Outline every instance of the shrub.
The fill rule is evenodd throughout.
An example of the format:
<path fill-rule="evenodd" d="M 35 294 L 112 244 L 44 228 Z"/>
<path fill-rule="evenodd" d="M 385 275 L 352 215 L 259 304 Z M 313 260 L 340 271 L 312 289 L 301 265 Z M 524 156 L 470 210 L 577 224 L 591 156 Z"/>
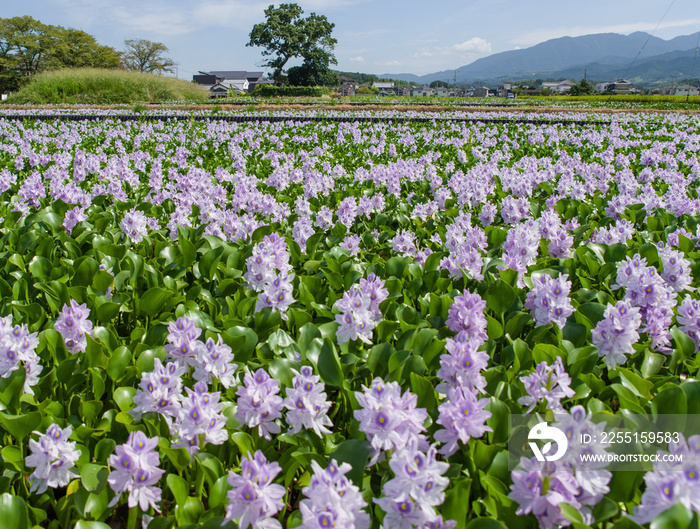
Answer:
<path fill-rule="evenodd" d="M 204 100 L 208 98 L 207 92 L 198 86 L 186 81 L 157 75 L 127 71 L 85 68 L 86 69 L 66 69 L 48 72 L 35 76 L 30 82 L 8 98 L 7 103 L 62 104 L 104 104 L 150 102 L 156 102 L 172 100 Z"/>
<path fill-rule="evenodd" d="M 312 87 L 290 86 L 257 85 L 255 91 L 255 95 L 262 97 L 273 97 L 277 96 L 284 97 L 319 97 L 330 93 L 330 89 L 326 87 Z"/>

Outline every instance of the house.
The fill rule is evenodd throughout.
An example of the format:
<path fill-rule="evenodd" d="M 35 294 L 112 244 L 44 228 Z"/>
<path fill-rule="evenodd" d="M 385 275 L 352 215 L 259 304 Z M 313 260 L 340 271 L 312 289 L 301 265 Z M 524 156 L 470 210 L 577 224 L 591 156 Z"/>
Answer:
<path fill-rule="evenodd" d="M 489 88 L 484 86 L 480 87 L 476 87 L 473 91 L 473 97 L 489 97 L 491 96 L 491 92 Z"/>
<path fill-rule="evenodd" d="M 682 85 L 675 85 L 663 86 L 660 90 L 660 94 L 664 95 L 681 96 L 696 96 L 700 95 L 700 88 L 688 84 Z"/>
<path fill-rule="evenodd" d="M 193 76 L 193 82 L 204 86 L 212 91 L 215 86 L 220 85 L 227 88 L 227 92 L 231 90 L 238 93 L 251 93 L 257 84 L 264 83 L 263 76 L 263 72 L 231 71 L 213 71 L 207 72 L 199 71 L 198 74 Z M 215 91 L 221 92 L 222 88 L 218 86 Z"/>
<path fill-rule="evenodd" d="M 380 95 L 394 95 L 394 82 L 373 82 L 372 87 L 378 89 Z"/>
<path fill-rule="evenodd" d="M 342 96 L 354 96 L 357 88 L 357 84 L 355 80 L 346 76 L 341 76 L 337 76 L 340 82 L 340 92 Z"/>
<path fill-rule="evenodd" d="M 542 86 L 542 90 L 549 89 L 554 93 L 563 94 L 570 92 L 571 88 L 575 83 L 575 81 L 569 80 L 565 80 L 554 82 L 543 82 Z"/>
<path fill-rule="evenodd" d="M 631 82 L 623 79 L 619 79 L 613 82 L 599 83 L 595 85 L 596 91 L 601 93 L 622 94 L 631 94 L 635 92 L 635 90 L 631 88 Z"/>
<path fill-rule="evenodd" d="M 429 97 L 433 95 L 433 90 L 429 85 L 424 85 L 420 87 L 411 87 L 410 92 L 410 97 Z"/>
<path fill-rule="evenodd" d="M 432 89 L 433 93 L 434 96 L 441 97 L 445 97 L 449 96 L 449 89 L 446 87 L 436 87 Z"/>
<path fill-rule="evenodd" d="M 512 98 L 512 83 L 505 83 L 502 85 L 497 87 L 497 97 L 509 98 L 509 94 Z"/>

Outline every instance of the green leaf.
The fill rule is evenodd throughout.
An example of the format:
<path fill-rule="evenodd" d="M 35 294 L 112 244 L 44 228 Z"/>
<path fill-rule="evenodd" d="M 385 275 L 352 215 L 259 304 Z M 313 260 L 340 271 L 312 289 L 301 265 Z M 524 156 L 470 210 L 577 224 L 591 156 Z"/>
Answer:
<path fill-rule="evenodd" d="M 583 518 L 581 514 L 578 509 L 570 504 L 562 502 L 558 506 L 563 516 L 568 520 L 572 522 L 579 523 L 583 523 Z"/>
<path fill-rule="evenodd" d="M 402 277 L 406 268 L 411 260 L 409 257 L 393 256 L 386 262 L 385 269 L 388 276 L 394 276 L 398 278 Z"/>
<path fill-rule="evenodd" d="M 211 508 L 215 508 L 225 503 L 227 499 L 227 492 L 231 488 L 227 480 L 229 476 L 222 476 L 218 478 L 210 490 L 208 499 L 209 501 L 209 505 Z"/>
<path fill-rule="evenodd" d="M 80 478 L 83 485 L 88 492 L 99 493 L 106 484 L 109 473 L 108 469 L 104 466 L 90 463 L 86 463 L 80 469 Z"/>
<path fill-rule="evenodd" d="M 131 361 L 133 356 L 131 351 L 125 346 L 121 346 L 111 353 L 106 371 L 108 376 L 114 381 L 118 380 L 123 376 L 127 366 L 128 366 Z"/>
<path fill-rule="evenodd" d="M 173 296 L 173 293 L 160 287 L 153 287 L 143 294 L 140 299 L 140 309 L 152 318 L 161 312 L 165 306 L 167 301 Z"/>
<path fill-rule="evenodd" d="M 469 500 L 472 482 L 471 478 L 462 478 L 457 480 L 453 487 L 447 491 L 445 499 L 441 509 L 444 521 L 453 520 L 457 522 L 456 529 L 465 529 L 466 525 L 467 512 L 470 504 Z"/>
<path fill-rule="evenodd" d="M 328 338 L 325 339 L 318 358 L 318 368 L 319 374 L 324 381 L 324 382 L 333 386 L 340 387 L 344 379 L 344 377 L 335 346 Z"/>
<path fill-rule="evenodd" d="M 512 286 L 500 279 L 492 284 L 487 290 L 483 297 L 486 302 L 488 308 L 492 310 L 496 316 L 500 318 L 513 303 L 515 301 L 516 295 L 515 291 Z"/>
<path fill-rule="evenodd" d="M 348 472 L 347 476 L 353 483 L 359 487 L 362 483 L 365 468 L 371 452 L 371 445 L 365 440 L 352 439 L 341 442 L 336 448 L 328 457 L 329 461 L 334 459 L 339 463 L 349 463 L 353 469 Z"/>
<path fill-rule="evenodd" d="M 28 413 L 15 416 L 0 412 L 0 423 L 4 429 L 19 441 L 38 428 L 42 420 L 41 412 L 36 411 Z"/>
<path fill-rule="evenodd" d="M 82 260 L 77 266 L 71 282 L 72 286 L 87 286 L 91 285 L 95 275 L 99 270 L 99 265 L 95 259 L 89 257 Z"/>
<path fill-rule="evenodd" d="M 188 239 L 184 237 L 182 232 L 180 230 L 178 234 L 178 239 L 182 253 L 182 265 L 184 268 L 188 268 L 192 266 L 196 259 L 196 250 L 194 246 Z"/>
<path fill-rule="evenodd" d="M 626 368 L 619 367 L 618 369 L 623 385 L 629 389 L 638 396 L 651 400 L 652 398 L 650 391 L 654 386 L 653 382 L 648 381 Z"/>
<path fill-rule="evenodd" d="M 498 521 L 494 519 L 490 518 L 478 518 L 473 520 L 468 524 L 466 525 L 466 529 L 507 529 L 505 525 Z"/>
<path fill-rule="evenodd" d="M 79 520 L 76 524 L 74 529 L 111 529 L 111 527 L 105 523 L 97 521 L 91 521 Z"/>
<path fill-rule="evenodd" d="M 28 511 L 24 499 L 18 496 L 14 496 L 4 492 L 0 497 L 0 516 L 3 526 L 14 529 L 30 529 Z"/>
<path fill-rule="evenodd" d="M 436 393 L 432 383 L 431 383 L 426 379 L 412 372 L 410 375 L 411 388 L 412 392 L 418 396 L 417 406 L 421 408 L 425 408 L 429 411 L 436 409 Z"/>
<path fill-rule="evenodd" d="M 189 486 L 186 480 L 179 475 L 171 473 L 167 475 L 166 482 L 174 497 L 177 505 L 185 505 L 186 502 L 189 495 Z"/>
<path fill-rule="evenodd" d="M 113 399 L 117 404 L 121 411 L 128 411 L 134 407 L 133 399 L 136 394 L 136 388 L 130 387 L 121 387 L 116 389 L 113 393 Z"/>
<path fill-rule="evenodd" d="M 224 246 L 220 246 L 205 253 L 199 262 L 199 269 L 202 277 L 208 280 L 212 280 L 219 262 L 224 251 Z"/>
<path fill-rule="evenodd" d="M 658 515 L 650 524 L 650 529 L 689 529 L 697 527 L 693 522 L 694 515 L 689 509 L 680 503 L 676 503 L 676 504 Z"/>

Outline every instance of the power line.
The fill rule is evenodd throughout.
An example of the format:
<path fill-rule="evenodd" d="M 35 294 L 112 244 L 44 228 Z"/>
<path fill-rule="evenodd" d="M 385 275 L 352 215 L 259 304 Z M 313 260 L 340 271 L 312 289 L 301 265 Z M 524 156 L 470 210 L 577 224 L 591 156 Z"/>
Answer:
<path fill-rule="evenodd" d="M 695 66 L 698 50 L 699 45 L 700 47 L 700 30 L 698 33 L 698 40 L 696 44 L 694 56 L 692 66 L 691 64 L 690 79 L 694 78 L 693 77 L 693 75 L 695 70 Z M 689 79 L 688 86 L 688 92 L 686 98 L 686 102 L 690 101 L 689 100 L 690 90 L 690 81 Z"/>

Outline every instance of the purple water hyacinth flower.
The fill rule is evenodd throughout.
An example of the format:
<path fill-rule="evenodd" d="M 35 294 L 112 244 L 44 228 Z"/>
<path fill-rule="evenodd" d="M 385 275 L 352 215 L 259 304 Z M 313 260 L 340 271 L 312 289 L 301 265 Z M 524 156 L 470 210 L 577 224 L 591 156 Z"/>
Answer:
<path fill-rule="evenodd" d="M 126 443 L 116 447 L 114 454 L 110 456 L 108 462 L 114 469 L 109 475 L 107 480 L 115 495 L 109 506 L 113 507 L 119 500 L 122 493 L 128 492 L 128 503 L 129 509 L 139 505 L 142 511 L 148 510 L 149 506 L 160 512 L 156 503 L 161 500 L 161 489 L 156 486 L 165 470 L 158 468 L 160 457 L 156 449 L 159 441 L 159 437 L 149 438 L 142 432 L 137 431 L 130 434 Z"/>
<path fill-rule="evenodd" d="M 31 454 L 26 457 L 25 463 L 27 467 L 31 467 L 36 469 L 29 475 L 28 480 L 31 484 L 30 491 L 42 495 L 48 487 L 55 488 L 67 486 L 71 480 L 81 476 L 73 471 L 76 463 L 80 456 L 80 451 L 76 449 L 76 442 L 68 440 L 72 432 L 72 427 L 68 425 L 62 429 L 57 424 L 51 424 L 44 434 L 33 432 L 41 437 L 36 441 L 30 438 L 29 443 Z"/>
<path fill-rule="evenodd" d="M 573 472 L 558 461 L 554 462 L 541 463 L 534 459 L 521 458 L 520 465 L 522 469 L 513 470 L 511 474 L 512 479 L 511 492 L 508 496 L 519 504 L 516 514 L 525 515 L 531 513 L 535 515 L 542 529 L 556 529 L 570 524 L 561 511 L 559 503 L 569 503 L 580 511 L 581 505 L 576 498 L 579 493 L 579 487 Z M 583 516 L 586 523 L 592 522 L 594 518 Z"/>
<path fill-rule="evenodd" d="M 194 322 L 185 317 L 180 317 L 175 322 L 169 321 L 168 328 L 169 333 L 167 339 L 169 343 L 164 346 L 169 358 L 173 359 L 179 364 L 185 366 L 192 363 L 192 361 L 197 359 L 204 345 L 201 341 L 197 339 L 201 334 L 202 330 L 196 327 Z"/>
<path fill-rule="evenodd" d="M 548 243 L 548 252 L 551 257 L 562 259 L 567 259 L 572 255 L 571 248 L 573 244 L 573 236 L 568 233 L 565 228 L 558 228 L 553 231 Z"/>
<path fill-rule="evenodd" d="M 528 267 L 534 263 L 537 257 L 539 248 L 540 234 L 536 223 L 522 223 L 509 230 L 503 248 L 504 252 L 502 258 L 505 264 L 498 269 L 512 268 L 518 272 L 518 280 L 517 287 L 524 288 L 523 278 Z"/>
<path fill-rule="evenodd" d="M 389 241 L 394 252 L 404 256 L 416 257 L 418 250 L 416 243 L 416 236 L 412 232 L 404 230 L 399 231 L 401 232 L 397 232 L 393 239 Z"/>
<path fill-rule="evenodd" d="M 336 321 L 339 325 L 336 335 L 339 344 L 349 341 L 359 339 L 366 343 L 371 343 L 373 330 L 383 317 L 378 307 L 388 296 L 388 292 L 384 285 L 384 281 L 371 272 L 367 279 L 360 279 L 359 283 L 352 286 L 333 306 L 342 312 L 336 316 Z"/>
<path fill-rule="evenodd" d="M 388 497 L 395 498 L 399 497 L 403 494 L 408 494 L 416 503 L 418 509 L 422 510 L 427 521 L 434 520 L 437 516 L 435 508 L 442 504 L 445 498 L 444 490 L 449 483 L 449 478 L 443 477 L 449 467 L 448 463 L 437 461 L 437 449 L 433 445 L 425 451 L 418 450 L 418 439 L 412 438 L 403 450 L 394 451 L 389 462 L 390 467 L 394 473 L 394 477 L 383 485 L 383 494 Z"/>
<path fill-rule="evenodd" d="M 526 197 L 516 198 L 511 195 L 507 195 L 502 201 L 500 213 L 505 224 L 517 224 L 529 216 L 530 200 Z"/>
<path fill-rule="evenodd" d="M 465 332 L 459 332 L 455 338 L 447 338 L 445 348 L 449 354 L 440 355 L 440 368 L 437 373 L 438 378 L 442 381 L 435 387 L 438 392 L 446 395 L 451 388 L 464 387 L 475 393 L 484 393 L 487 382 L 482 373 L 488 366 L 489 355 L 485 352 L 479 350 L 479 341 L 469 339 Z"/>
<path fill-rule="evenodd" d="M 317 213 L 314 225 L 318 227 L 324 231 L 333 226 L 333 219 L 334 213 L 326 206 L 322 206 Z"/>
<path fill-rule="evenodd" d="M 350 256 L 354 257 L 357 256 L 360 251 L 360 237 L 357 235 L 348 235 L 339 245 L 340 248 L 350 251 Z"/>
<path fill-rule="evenodd" d="M 219 334 L 216 343 L 212 338 L 208 338 L 204 346 L 198 348 L 198 358 L 188 358 L 188 360 L 195 368 L 193 379 L 210 384 L 213 378 L 217 379 L 226 388 L 232 387 L 235 383 L 234 374 L 237 368 L 237 364 L 233 363 L 234 357 L 231 347 L 225 344 Z"/>
<path fill-rule="evenodd" d="M 677 312 L 677 322 L 680 326 L 680 330 L 692 338 L 695 343 L 695 351 L 697 352 L 700 345 L 700 302 L 687 295 L 679 306 Z"/>
<path fill-rule="evenodd" d="M 40 359 L 35 350 L 39 343 L 38 333 L 30 333 L 26 324 L 12 326 L 12 315 L 0 318 L 0 377 L 7 378 L 16 370 L 23 366 L 26 374 L 23 392 L 34 395 L 33 387 L 38 383 L 43 368 L 40 363 Z"/>
<path fill-rule="evenodd" d="M 259 312 L 263 307 L 269 307 L 279 312 L 284 320 L 288 319 L 286 312 L 289 307 L 295 300 L 292 295 L 293 287 L 292 282 L 296 274 L 279 273 L 272 280 L 265 284 L 262 291 L 259 295 L 256 304 L 255 312 Z"/>
<path fill-rule="evenodd" d="M 533 315 L 536 327 L 550 323 L 554 323 L 562 330 L 567 319 L 574 311 L 569 296 L 572 284 L 568 279 L 568 275 L 564 274 L 555 280 L 547 274 L 540 274 L 533 282 L 533 290 L 527 293 L 527 298 L 524 306 L 529 309 Z"/>
<path fill-rule="evenodd" d="M 264 369 L 260 368 L 254 373 L 247 372 L 244 377 L 244 385 L 238 387 L 237 392 L 238 398 L 237 402 L 238 408 L 235 415 L 235 419 L 249 428 L 258 427 L 258 434 L 271 441 L 271 434 L 277 434 L 281 431 L 279 425 L 274 421 L 281 417 L 281 410 L 283 406 L 283 399 L 277 395 L 280 390 L 278 380 L 271 378 Z"/>
<path fill-rule="evenodd" d="M 667 248 L 662 248 L 659 253 L 663 268 L 663 272 L 660 274 L 666 283 L 674 292 L 679 293 L 686 291 L 695 291 L 695 287 L 690 286 L 692 282 L 692 273 L 690 267 L 690 262 L 685 258 L 683 253 Z"/>
<path fill-rule="evenodd" d="M 367 506 L 358 487 L 351 483 L 345 475 L 352 467 L 346 463 L 338 464 L 336 460 L 331 460 L 328 466 L 324 469 L 315 461 L 311 462 L 313 473 L 309 486 L 303 488 L 302 492 L 306 498 L 299 503 L 302 516 L 302 529 L 322 529 L 336 527 L 341 527 L 351 529 L 368 529 L 370 524 L 370 517 L 363 509 Z"/>
<path fill-rule="evenodd" d="M 591 240 L 596 243 L 609 245 L 614 244 L 621 243 L 625 244 L 634 234 L 635 230 L 633 225 L 628 220 L 618 220 L 614 226 L 607 227 L 603 226 L 595 228 Z"/>
<path fill-rule="evenodd" d="M 355 392 L 356 398 L 362 409 L 353 411 L 354 418 L 360 423 L 359 429 L 365 434 L 373 449 L 373 456 L 367 466 L 372 466 L 377 462 L 382 451 L 398 449 L 406 445 L 410 439 L 416 437 L 419 441 L 419 448 L 423 450 L 427 448 L 427 441 L 424 435 L 424 423 L 428 415 L 424 408 L 417 408 L 417 397 L 408 390 L 402 395 L 400 386 L 395 382 L 386 383 L 377 376 L 369 387 L 362 386 L 363 392 Z"/>
<path fill-rule="evenodd" d="M 384 525 L 393 529 L 412 529 L 427 522 L 426 517 L 424 512 L 405 492 L 396 497 L 383 497 L 373 501 L 386 513 L 384 519 Z"/>
<path fill-rule="evenodd" d="M 482 206 L 478 216 L 481 224 L 484 227 L 491 225 L 493 222 L 497 213 L 497 207 L 494 203 L 486 202 Z"/>
<path fill-rule="evenodd" d="M 341 201 L 336 210 L 336 214 L 340 222 L 348 228 L 352 226 L 357 215 L 357 202 L 355 197 L 346 197 Z"/>
<path fill-rule="evenodd" d="M 255 311 L 259 311 L 266 307 L 270 307 L 274 310 L 279 311 L 283 319 L 287 320 L 286 311 L 295 300 L 292 296 L 292 281 L 295 276 L 289 263 L 289 255 L 287 249 L 286 241 L 275 233 L 270 235 L 266 235 L 261 242 L 256 244 L 253 249 L 253 254 L 246 261 L 247 271 L 244 275 L 249 287 L 260 293 Z"/>
<path fill-rule="evenodd" d="M 599 356 L 605 357 L 605 361 L 609 369 L 614 369 L 619 365 L 624 365 L 627 360 L 627 355 L 634 352 L 633 345 L 640 339 L 637 331 L 640 327 L 642 318 L 638 307 L 633 307 L 629 301 L 617 301 L 615 306 L 608 304 L 603 318 L 592 331 L 592 344 L 597 347 Z"/>
<path fill-rule="evenodd" d="M 125 235 L 134 243 L 138 243 L 142 241 L 144 236 L 148 235 L 148 231 L 150 224 L 146 216 L 143 212 L 133 209 L 125 214 L 120 226 Z"/>
<path fill-rule="evenodd" d="M 463 332 L 472 340 L 480 344 L 486 341 L 488 337 L 486 330 L 487 326 L 487 320 L 484 313 L 486 306 L 486 302 L 476 293 L 472 293 L 468 290 L 465 290 L 464 295 L 456 297 L 449 309 L 446 324 L 451 331 L 458 333 Z"/>
<path fill-rule="evenodd" d="M 696 512 L 700 512 L 700 435 L 693 436 L 687 439 L 681 434 L 678 442 L 673 441 L 669 444 L 667 453 L 678 458 L 674 461 L 665 461 L 661 459 L 654 463 L 653 470 L 646 473 L 644 477 L 646 487 L 639 505 L 634 507 L 632 519 L 639 524 L 649 523 L 664 511 L 678 503 Z M 659 456 L 667 456 L 665 452 L 659 450 Z"/>
<path fill-rule="evenodd" d="M 77 206 L 72 209 L 65 212 L 63 226 L 66 230 L 69 236 L 71 235 L 72 229 L 79 223 L 87 219 L 87 215 L 85 215 L 83 206 Z"/>
<path fill-rule="evenodd" d="M 86 304 L 79 304 L 74 300 L 70 300 L 70 307 L 64 304 L 61 313 L 54 323 L 54 329 L 62 335 L 67 348 L 70 353 L 85 352 L 87 344 L 86 336 L 91 335 L 93 326 L 92 322 L 88 319 L 90 312 Z"/>
<path fill-rule="evenodd" d="M 279 464 L 275 462 L 269 462 L 259 449 L 253 456 L 242 457 L 240 474 L 229 471 L 228 483 L 233 487 L 227 494 L 228 502 L 226 508 L 226 514 L 224 522 L 238 520 L 238 528 L 243 529 L 250 527 L 257 529 L 281 529 L 281 523 L 272 517 L 280 511 L 284 505 L 282 499 L 286 492 L 283 486 L 272 482 L 281 471 Z"/>
<path fill-rule="evenodd" d="M 302 252 L 305 253 L 306 249 L 306 244 L 309 238 L 315 234 L 310 218 L 306 216 L 302 216 L 293 223 L 292 236 L 295 242 L 299 245 Z"/>
<path fill-rule="evenodd" d="M 172 446 L 178 448 L 183 447 L 188 449 L 191 454 L 196 453 L 200 447 L 199 442 L 217 445 L 222 444 L 228 439 L 228 435 L 224 428 L 227 419 L 221 412 L 223 405 L 220 401 L 220 392 L 208 393 L 206 384 L 201 381 L 194 385 L 194 390 L 185 388 L 187 396 L 182 398 L 177 419 L 171 427 L 171 433 L 180 441 Z"/>
<path fill-rule="evenodd" d="M 520 378 L 526 389 L 527 395 L 519 398 L 518 403 L 529 407 L 526 413 L 530 413 L 540 402 L 546 402 L 548 409 L 556 413 L 564 411 L 560 400 L 572 397 L 575 393 L 570 387 L 571 379 L 564 367 L 560 357 L 557 357 L 554 363 L 550 365 L 543 361 L 537 365 L 535 371 L 529 375 Z"/>
<path fill-rule="evenodd" d="M 303 366 L 299 372 L 294 369 L 290 370 L 294 373 L 293 386 L 287 389 L 284 405 L 287 409 L 286 421 L 290 426 L 289 433 L 293 435 L 303 429 L 312 429 L 319 437 L 332 432 L 327 428 L 333 425 L 327 413 L 331 405 L 327 400 L 325 390 L 325 384 L 321 381 L 319 376 L 313 374 L 313 369 L 309 366 Z"/>
<path fill-rule="evenodd" d="M 454 454 L 458 448 L 458 443 L 466 444 L 471 437 L 480 438 L 487 431 L 493 430 L 485 424 L 492 414 L 484 409 L 489 402 L 488 398 L 477 399 L 476 394 L 466 387 L 453 387 L 448 390 L 447 400 L 438 406 L 439 416 L 436 422 L 444 428 L 434 433 L 434 439 L 444 445 L 438 452 L 447 456 Z"/>
<path fill-rule="evenodd" d="M 144 413 L 153 412 L 161 414 L 169 424 L 179 415 L 180 407 L 182 381 L 181 377 L 187 370 L 186 366 L 171 361 L 164 366 L 159 358 L 154 358 L 154 370 L 142 374 L 141 381 L 133 400 L 136 407 L 129 411 L 135 420 L 140 420 Z"/>
<path fill-rule="evenodd" d="M 600 438 L 606 427 L 605 423 L 596 424 L 591 419 L 593 415 L 580 405 L 574 407 L 567 413 L 557 413 L 557 422 L 553 425 L 564 432 L 567 438 L 568 446 L 563 458 L 558 461 L 563 470 L 571 472 L 575 477 L 579 491 L 575 499 L 580 505 L 579 509 L 585 519 L 592 519 L 592 510 L 610 490 L 608 485 L 612 477 L 612 473 L 604 468 L 608 465 L 606 460 L 607 452 L 607 445 L 600 443 L 585 443 L 581 441 L 583 435 L 588 435 L 592 438 Z"/>

